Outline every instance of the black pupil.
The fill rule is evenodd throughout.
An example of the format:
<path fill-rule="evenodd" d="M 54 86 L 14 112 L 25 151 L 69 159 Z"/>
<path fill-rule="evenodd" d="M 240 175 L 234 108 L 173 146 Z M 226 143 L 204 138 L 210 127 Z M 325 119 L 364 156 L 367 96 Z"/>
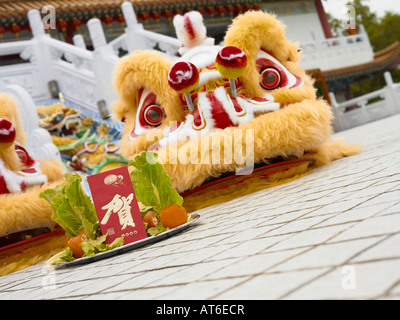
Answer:
<path fill-rule="evenodd" d="M 268 72 L 264 77 L 264 79 L 265 83 L 270 85 L 275 83 L 277 77 L 275 73 L 271 72 Z"/>
<path fill-rule="evenodd" d="M 155 109 L 151 109 L 150 111 L 149 109 L 148 116 L 149 120 L 153 121 L 154 122 L 159 121 L 161 117 L 161 114 L 159 110 Z"/>

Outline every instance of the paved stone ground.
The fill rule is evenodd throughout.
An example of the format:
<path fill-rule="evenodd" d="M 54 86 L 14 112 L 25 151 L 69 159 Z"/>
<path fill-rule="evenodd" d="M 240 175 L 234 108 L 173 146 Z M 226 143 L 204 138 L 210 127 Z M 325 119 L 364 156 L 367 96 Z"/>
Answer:
<path fill-rule="evenodd" d="M 201 219 L 195 225 L 185 232 L 156 244 L 111 258 L 82 266 L 52 271 L 45 269 L 42 264 L 0 278 L 0 299 L 7 299 L 256 299 L 400 299 L 400 115 L 337 134 L 353 142 L 360 142 L 365 148 L 365 152 L 360 155 L 340 160 L 321 168 L 298 180 L 246 196 L 227 203 L 200 210 Z"/>

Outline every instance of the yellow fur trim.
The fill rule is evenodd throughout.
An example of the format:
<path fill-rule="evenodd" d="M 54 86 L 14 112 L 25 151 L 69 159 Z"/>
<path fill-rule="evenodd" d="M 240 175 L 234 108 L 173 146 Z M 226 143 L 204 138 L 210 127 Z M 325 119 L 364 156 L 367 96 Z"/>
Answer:
<path fill-rule="evenodd" d="M 162 127 L 172 121 L 183 121 L 184 115 L 178 93 L 173 90 L 168 84 L 167 80 L 169 70 L 172 66 L 173 62 L 158 52 L 152 51 L 136 51 L 130 55 L 121 59 L 116 68 L 114 83 L 115 90 L 121 99 L 113 105 L 114 116 L 122 120 L 123 116 L 126 120 L 123 132 L 123 137 L 121 143 L 121 155 L 126 156 L 147 149 L 151 144 L 146 141 L 145 137 L 139 137 L 133 144 L 129 139 L 129 135 L 135 124 L 136 117 L 136 113 L 138 106 L 138 91 L 142 88 L 148 88 L 156 95 L 158 104 L 163 107 L 166 115 Z"/>
<path fill-rule="evenodd" d="M 44 226 L 54 225 L 51 219 L 52 210 L 46 200 L 38 198 L 38 194 L 50 186 L 48 185 L 28 187 L 25 192 L 19 192 L 0 195 L 0 236 L 14 232 Z M 15 128 L 16 132 L 16 141 L 24 146 L 26 137 L 19 114 L 17 106 L 12 98 L 5 94 L 0 94 L 0 117 L 11 121 Z M 65 169 L 61 162 L 55 159 L 39 161 L 41 170 L 47 177 L 49 182 L 54 182 L 61 179 Z M 9 169 L 15 171 L 20 170 L 20 161 L 15 149 L 14 144 L 8 148 L 0 151 L 0 158 Z"/>
<path fill-rule="evenodd" d="M 317 166 L 344 156 L 360 152 L 360 147 L 355 145 L 347 146 L 343 144 L 327 142 L 331 133 L 331 123 L 333 116 L 330 108 L 325 101 L 316 99 L 316 92 L 312 80 L 299 65 L 301 57 L 298 49 L 298 45 L 287 40 L 285 34 L 285 26 L 272 15 L 258 11 L 250 11 L 235 18 L 228 30 L 224 41 L 225 45 L 232 45 L 244 50 L 248 59 L 248 65 L 241 79 L 247 93 L 254 97 L 263 97 L 266 92 L 260 85 L 260 74 L 256 64 L 257 52 L 262 49 L 270 53 L 278 60 L 293 74 L 303 79 L 304 86 L 292 89 L 282 88 L 268 92 L 282 106 L 280 110 L 258 116 L 252 120 L 239 126 L 214 131 L 210 136 L 192 138 L 187 142 L 181 142 L 176 145 L 172 144 L 158 151 L 160 161 L 171 178 L 174 187 L 180 192 L 197 187 L 209 178 L 218 177 L 223 173 L 230 172 L 243 165 L 236 160 L 234 151 L 231 159 L 224 159 L 224 140 L 233 141 L 237 130 L 242 132 L 243 141 L 239 142 L 240 150 L 246 150 L 246 131 L 254 130 L 254 147 L 253 152 L 255 164 L 279 156 L 284 157 L 294 155 L 301 157 L 306 152 L 311 150 L 317 159 Z M 157 95 L 158 102 L 165 109 L 167 116 L 163 124 L 164 126 L 169 120 L 182 121 L 183 113 L 178 94 L 169 87 L 166 76 L 173 63 L 159 53 L 153 52 L 138 51 L 122 59 L 117 68 L 115 80 L 115 89 L 121 99 L 114 106 L 115 115 L 126 119 L 120 151 L 122 155 L 128 159 L 132 159 L 140 152 L 145 151 L 163 135 L 162 128 L 150 130 L 147 134 L 140 136 L 133 142 L 129 140 L 129 135 L 135 124 L 137 105 L 137 94 L 140 88 L 148 88 Z M 220 162 L 216 163 L 210 160 L 202 163 L 199 159 L 209 159 L 211 150 L 220 150 Z M 179 163 L 179 154 L 187 154 L 186 163 Z M 208 139 L 208 148 L 201 148 L 203 139 Z"/>
<path fill-rule="evenodd" d="M 39 194 L 46 189 L 55 187 L 59 183 L 55 182 L 54 184 L 49 184 L 41 186 L 34 186 L 27 189 L 27 191 L 0 195 L 0 236 L 4 236 L 4 235 L 19 231 L 41 227 L 55 225 L 51 218 L 53 210 L 45 199 L 39 198 Z"/>
<path fill-rule="evenodd" d="M 33 246 L 18 253 L 9 254 L 7 257 L 7 252 L 0 253 L 0 276 L 12 273 L 13 272 L 24 269 L 31 266 L 48 259 L 65 248 L 66 242 L 66 235 L 59 235 L 52 237 L 34 245 Z"/>
<path fill-rule="evenodd" d="M 304 157 L 312 157 L 316 159 L 315 166 L 321 166 L 342 158 L 355 155 L 360 153 L 363 151 L 362 147 L 358 144 L 346 144 L 345 139 L 343 138 L 339 138 L 335 140 L 329 139 L 320 145 L 314 150 L 310 150 L 309 153 L 304 154 Z"/>
<path fill-rule="evenodd" d="M 291 73 L 302 78 L 305 83 L 303 87 L 290 89 L 283 88 L 268 92 L 274 97 L 275 101 L 283 104 L 287 104 L 301 101 L 305 99 L 315 99 L 315 90 L 312 85 L 313 81 L 298 64 L 301 58 L 298 49 L 298 45 L 287 40 L 285 33 L 285 26 L 273 15 L 267 14 L 261 11 L 250 11 L 235 18 L 230 26 L 224 39 L 225 45 L 232 45 L 238 47 L 246 53 L 248 60 L 248 65 L 241 79 L 247 92 L 252 96 L 257 96 L 262 97 L 266 92 L 260 85 L 260 73 L 256 66 L 256 59 L 258 50 L 263 49 L 270 53 L 282 63 Z"/>
<path fill-rule="evenodd" d="M 47 181 L 50 183 L 54 182 L 63 183 L 64 178 L 62 177 L 65 172 L 67 171 L 63 164 L 58 160 L 56 159 L 48 159 L 46 160 L 40 160 L 40 170 L 41 170 L 43 174 L 47 176 Z"/>
<path fill-rule="evenodd" d="M 224 139 L 234 141 L 235 131 L 240 129 L 243 138 L 241 146 L 236 145 L 234 150 L 246 150 L 246 140 L 247 130 L 254 130 L 254 163 L 261 162 L 265 159 L 296 154 L 302 155 L 306 150 L 315 149 L 328 138 L 331 132 L 330 123 L 332 116 L 331 110 L 323 101 L 315 100 L 306 100 L 300 103 L 293 104 L 278 111 L 262 115 L 240 126 L 217 131 L 207 138 L 209 142 L 209 148 L 203 149 L 199 147 L 203 142 L 200 137 L 193 138 L 188 142 L 175 148 L 174 144 L 158 151 L 160 161 L 171 178 L 173 184 L 179 192 L 194 188 L 202 184 L 207 178 L 220 176 L 222 173 L 234 171 L 236 167 L 244 166 L 235 162 L 235 155 L 232 151 L 232 159 L 224 160 Z M 220 163 L 213 163 L 210 158 L 209 163 L 199 163 L 200 159 L 204 159 L 211 155 L 210 150 L 221 150 Z M 187 164 L 177 163 L 179 159 L 178 154 L 184 148 L 189 151 L 195 150 L 192 155 L 188 157 Z"/>

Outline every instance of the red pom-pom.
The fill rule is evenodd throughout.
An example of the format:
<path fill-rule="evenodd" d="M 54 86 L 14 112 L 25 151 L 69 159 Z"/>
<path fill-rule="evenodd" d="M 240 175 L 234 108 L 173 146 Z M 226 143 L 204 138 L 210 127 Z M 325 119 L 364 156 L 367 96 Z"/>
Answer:
<path fill-rule="evenodd" d="M 216 58 L 215 63 L 218 70 L 224 78 L 236 78 L 240 76 L 244 71 L 247 64 L 247 57 L 245 53 L 240 49 L 236 47 L 232 46 L 227 46 L 220 50 Z"/>
<path fill-rule="evenodd" d="M 199 82 L 199 72 L 196 66 L 189 62 L 178 62 L 171 68 L 168 74 L 168 82 L 171 87 L 176 91 L 180 93 L 188 93 L 194 90 L 197 86 Z"/>

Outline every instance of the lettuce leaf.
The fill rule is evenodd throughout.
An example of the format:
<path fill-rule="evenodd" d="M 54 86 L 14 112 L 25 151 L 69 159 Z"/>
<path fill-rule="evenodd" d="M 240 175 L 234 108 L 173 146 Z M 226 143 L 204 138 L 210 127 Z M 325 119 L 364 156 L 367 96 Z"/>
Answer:
<path fill-rule="evenodd" d="M 99 236 L 96 240 L 89 240 L 85 241 L 80 244 L 84 252 L 84 256 L 92 256 L 96 254 L 96 253 L 108 251 L 123 245 L 124 243 L 124 238 L 122 237 L 117 238 L 110 244 L 106 244 L 103 242 L 107 239 L 107 235 L 101 235 L 103 236 Z"/>
<path fill-rule="evenodd" d="M 102 235 L 104 236 L 100 236 L 95 240 L 86 240 L 80 244 L 84 252 L 84 256 L 92 256 L 100 252 L 104 252 L 118 247 L 124 245 L 124 238 L 122 237 L 116 239 L 110 244 L 103 244 L 106 239 L 107 235 Z M 64 250 L 50 258 L 46 263 L 46 265 L 52 265 L 60 263 L 74 261 L 75 259 L 73 253 L 69 247 L 64 249 Z"/>
<path fill-rule="evenodd" d="M 133 160 L 129 162 L 129 166 L 133 166 L 136 168 L 130 174 L 131 179 L 137 200 L 146 206 L 152 207 L 156 212 L 160 213 L 161 210 L 172 204 L 182 205 L 183 199 L 172 186 L 171 179 L 165 171 L 161 164 L 157 162 L 157 154 L 150 152 L 144 152 Z"/>
<path fill-rule="evenodd" d="M 83 191 L 80 184 L 83 179 L 76 173 L 66 173 L 64 176 L 67 181 L 66 183 L 59 185 L 52 189 L 47 189 L 38 196 L 48 201 L 53 209 L 52 219 L 61 226 L 69 237 L 74 237 L 84 230 L 88 239 L 95 240 L 100 233 L 98 218 L 93 204 L 89 196 L 86 195 Z"/>
<path fill-rule="evenodd" d="M 161 222 L 162 221 L 159 221 L 156 226 L 157 227 L 152 227 L 147 229 L 146 231 L 149 236 L 154 236 L 159 234 L 165 231 L 169 230 L 169 228 L 165 228 Z"/>
<path fill-rule="evenodd" d="M 64 262 L 69 262 L 75 260 L 75 259 L 71 250 L 68 246 L 66 249 L 55 255 L 46 262 L 46 265 L 52 265 Z"/>

